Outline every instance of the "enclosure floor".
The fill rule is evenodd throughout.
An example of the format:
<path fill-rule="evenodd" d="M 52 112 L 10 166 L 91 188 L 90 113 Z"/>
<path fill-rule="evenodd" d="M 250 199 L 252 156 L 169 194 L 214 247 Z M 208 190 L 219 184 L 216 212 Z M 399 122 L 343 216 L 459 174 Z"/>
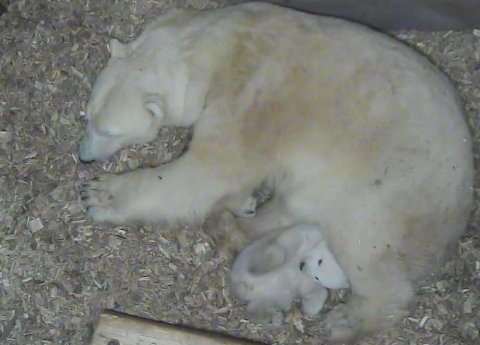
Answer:
<path fill-rule="evenodd" d="M 0 344 L 86 344 L 101 309 L 109 308 L 139 316 L 198 327 L 278 344 L 320 344 L 323 337 L 321 325 L 324 314 L 313 320 L 304 318 L 297 308 L 287 313 L 283 327 L 275 328 L 249 322 L 241 304 L 231 296 L 225 279 L 235 253 L 219 253 L 217 245 L 206 233 L 197 228 L 117 227 L 94 225 L 85 215 L 79 200 L 78 188 L 81 183 L 103 172 L 118 172 L 171 159 L 182 151 L 188 134 L 185 130 L 164 129 L 155 143 L 126 149 L 109 162 L 88 166 L 79 164 L 75 151 L 85 123 L 84 115 L 85 103 L 95 77 L 107 59 L 106 41 L 111 37 L 127 40 L 137 35 L 143 23 L 171 6 L 213 7 L 222 5 L 228 1 L 80 0 L 10 1 L 9 10 L 0 20 Z M 418 290 L 418 302 L 409 316 L 395 328 L 360 344 L 479 344 L 480 308 L 480 254 L 479 213 L 476 207 L 469 229 L 458 245 L 458 253 L 433 280 L 422 283 Z M 475 140 L 475 154 L 479 153 L 480 65 L 480 31 L 434 33 L 403 32 L 395 34 L 425 53 L 453 79 L 465 104 Z M 340 293 L 333 296 L 325 311 L 344 296 Z"/>

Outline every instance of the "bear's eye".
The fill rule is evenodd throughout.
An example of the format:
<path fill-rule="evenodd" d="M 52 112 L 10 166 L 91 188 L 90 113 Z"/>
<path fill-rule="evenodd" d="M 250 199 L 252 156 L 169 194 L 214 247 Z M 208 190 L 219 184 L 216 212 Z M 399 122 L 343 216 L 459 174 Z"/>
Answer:
<path fill-rule="evenodd" d="M 104 130 L 100 130 L 99 128 L 99 132 L 102 136 L 111 137 L 115 136 L 114 134 L 110 133 L 111 132 Z"/>
<path fill-rule="evenodd" d="M 305 262 L 301 262 L 299 266 L 300 270 L 303 271 L 305 264 Z"/>
<path fill-rule="evenodd" d="M 322 264 L 323 260 L 321 259 L 319 260 L 318 261 L 318 265 L 320 266 Z"/>
<path fill-rule="evenodd" d="M 108 130 L 101 128 L 96 127 L 92 127 L 94 131 L 98 133 L 99 135 L 107 137 L 112 137 L 116 135 L 114 134 Z"/>

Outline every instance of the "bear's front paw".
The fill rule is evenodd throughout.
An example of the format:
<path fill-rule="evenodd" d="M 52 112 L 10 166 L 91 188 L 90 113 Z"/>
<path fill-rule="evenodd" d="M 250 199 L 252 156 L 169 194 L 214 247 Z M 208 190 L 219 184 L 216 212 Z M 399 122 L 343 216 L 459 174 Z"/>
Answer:
<path fill-rule="evenodd" d="M 91 180 L 81 185 L 80 192 L 81 200 L 87 211 L 87 213 L 94 221 L 99 222 L 120 223 L 125 221 L 125 213 L 122 209 L 123 204 L 120 190 L 121 184 L 121 176 L 105 175 L 97 179 Z"/>

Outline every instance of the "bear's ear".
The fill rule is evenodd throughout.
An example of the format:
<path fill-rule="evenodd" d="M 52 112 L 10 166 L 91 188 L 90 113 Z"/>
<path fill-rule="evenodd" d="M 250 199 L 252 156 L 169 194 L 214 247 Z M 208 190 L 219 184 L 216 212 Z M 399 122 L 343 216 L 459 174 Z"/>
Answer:
<path fill-rule="evenodd" d="M 145 97 L 144 106 L 145 108 L 152 116 L 153 117 L 158 120 L 162 120 L 165 114 L 164 113 L 164 103 L 163 99 L 160 95 L 156 94 L 149 94 Z"/>
<path fill-rule="evenodd" d="M 108 48 L 111 55 L 111 57 L 125 57 L 127 54 L 127 46 L 116 39 L 111 39 L 108 45 Z"/>

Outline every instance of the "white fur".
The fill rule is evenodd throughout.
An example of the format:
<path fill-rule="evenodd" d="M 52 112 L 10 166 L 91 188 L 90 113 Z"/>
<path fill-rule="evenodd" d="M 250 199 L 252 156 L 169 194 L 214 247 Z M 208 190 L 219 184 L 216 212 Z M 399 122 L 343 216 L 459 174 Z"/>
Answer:
<path fill-rule="evenodd" d="M 303 311 L 310 317 L 315 316 L 321 309 L 327 297 L 326 287 L 335 289 L 349 287 L 348 283 L 342 270 L 329 250 L 318 226 L 301 224 L 290 228 L 273 231 L 255 242 L 242 251 L 235 261 L 230 276 L 233 290 L 239 298 L 247 302 L 247 309 L 253 314 L 273 313 L 278 310 L 287 311 L 296 297 L 301 297 Z M 317 265 L 319 258 L 323 260 L 321 265 Z"/>
<path fill-rule="evenodd" d="M 256 218 L 244 219 L 246 226 L 259 232 L 298 222 L 319 224 L 335 257 L 344 269 L 353 291 L 344 316 L 352 332 L 387 327 L 402 316 L 413 297 L 412 281 L 436 270 L 452 245 L 464 231 L 472 203 L 473 166 L 470 137 L 458 98 L 449 81 L 425 58 L 393 39 L 362 26 L 337 19 L 306 14 L 268 4 L 252 3 L 208 11 L 178 11 L 165 15 L 147 28 L 139 38 L 122 46 L 113 44 L 112 57 L 96 82 L 87 109 L 89 124 L 79 152 L 82 161 L 104 159 L 125 145 L 152 140 L 161 125 L 194 126 L 193 138 L 188 152 L 174 162 L 152 169 L 105 177 L 87 184 L 82 192 L 89 213 L 95 220 L 116 223 L 170 221 L 201 222 L 219 201 L 242 198 L 265 180 L 275 192 L 274 199 L 258 210 Z M 155 109 L 147 103 L 155 101 Z"/>

